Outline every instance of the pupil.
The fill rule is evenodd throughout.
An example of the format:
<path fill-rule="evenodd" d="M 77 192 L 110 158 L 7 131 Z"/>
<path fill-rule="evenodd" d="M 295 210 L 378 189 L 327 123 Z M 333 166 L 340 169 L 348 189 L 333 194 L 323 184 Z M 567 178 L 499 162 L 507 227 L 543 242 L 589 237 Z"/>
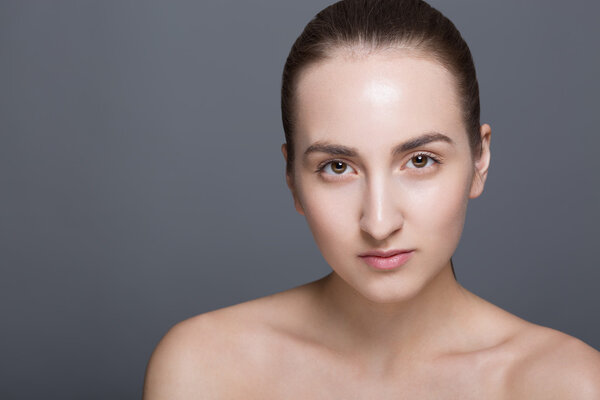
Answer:
<path fill-rule="evenodd" d="M 345 170 L 344 165 L 344 163 L 340 162 L 335 162 L 334 165 L 334 170 L 337 172 L 343 172 Z"/>
<path fill-rule="evenodd" d="M 416 162 L 415 163 L 416 166 L 423 166 L 425 163 L 425 156 L 421 155 L 419 155 L 415 157 Z"/>

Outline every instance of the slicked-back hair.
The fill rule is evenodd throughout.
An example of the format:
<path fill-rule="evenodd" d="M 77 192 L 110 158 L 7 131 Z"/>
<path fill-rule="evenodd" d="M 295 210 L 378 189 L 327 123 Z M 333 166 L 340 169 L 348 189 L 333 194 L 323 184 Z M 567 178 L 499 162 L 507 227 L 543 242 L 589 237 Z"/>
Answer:
<path fill-rule="evenodd" d="M 288 155 L 286 171 L 293 179 L 295 152 L 294 140 L 295 114 L 295 93 L 299 74 L 308 66 L 333 57 L 337 51 L 346 49 L 352 51 L 373 51 L 398 48 L 417 52 L 438 62 L 453 74 L 461 103 L 463 119 L 473 157 L 477 159 L 480 155 L 481 145 L 480 130 L 480 110 L 479 91 L 474 64 L 469 48 L 454 24 L 441 13 L 422 0 L 342 0 L 331 5 L 319 12 L 306 26 L 293 45 L 285 63 L 282 79 L 281 96 L 282 119 Z"/>

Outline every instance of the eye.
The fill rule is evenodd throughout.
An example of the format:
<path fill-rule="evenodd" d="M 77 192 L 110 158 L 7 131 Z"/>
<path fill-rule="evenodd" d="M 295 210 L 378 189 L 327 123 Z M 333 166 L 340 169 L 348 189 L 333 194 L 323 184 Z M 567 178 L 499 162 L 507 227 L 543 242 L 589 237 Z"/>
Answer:
<path fill-rule="evenodd" d="M 330 171 L 332 172 L 327 172 L 327 175 L 347 175 L 344 173 L 350 170 L 354 170 L 348 164 L 342 161 L 338 160 L 332 160 L 326 162 L 317 168 L 317 172 Z"/>
<path fill-rule="evenodd" d="M 423 153 L 419 153 L 414 155 L 407 164 L 408 168 L 413 169 L 422 169 L 426 167 L 429 167 L 437 163 L 440 163 L 438 159 L 437 159 L 431 155 Z M 413 165 L 412 167 L 409 165 Z"/>

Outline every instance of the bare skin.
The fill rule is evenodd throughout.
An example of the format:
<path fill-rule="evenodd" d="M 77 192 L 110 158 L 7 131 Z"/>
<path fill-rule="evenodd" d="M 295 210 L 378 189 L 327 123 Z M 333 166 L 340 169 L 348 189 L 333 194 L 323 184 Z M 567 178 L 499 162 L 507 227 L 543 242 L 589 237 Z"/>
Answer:
<path fill-rule="evenodd" d="M 398 355 L 378 355 L 368 341 L 349 343 L 346 333 L 335 329 L 335 309 L 330 309 L 326 297 L 329 276 L 287 291 L 206 313 L 182 322 L 171 329 L 154 352 L 146 374 L 144 399 L 457 399 L 599 399 L 600 354 L 585 343 L 555 330 L 532 324 L 504 311 L 461 287 L 467 307 L 462 310 L 468 312 L 469 328 L 451 337 L 439 337 L 446 340 L 446 349 L 435 352 L 424 350 Z"/>
<path fill-rule="evenodd" d="M 287 178 L 297 212 L 304 215 L 323 255 L 333 271 L 322 279 L 279 293 L 200 315 L 177 324 L 159 343 L 148 366 L 143 399 L 593 399 L 600 399 L 600 353 L 581 341 L 554 330 L 529 323 L 497 307 L 465 289 L 453 277 L 450 261 L 461 236 L 468 201 L 482 193 L 490 161 L 490 126 L 481 125 L 481 153 L 475 156 L 471 153 L 452 74 L 436 62 L 413 52 L 387 52 L 374 53 L 340 53 L 307 69 L 298 81 L 295 169 Z M 380 271 L 366 265 L 358 255 L 372 249 L 412 249 L 414 256 L 404 265 L 392 271 Z M 389 150 L 434 131 L 447 137 L 392 154 Z M 303 153 L 315 143 L 341 145 L 356 151 L 336 156 L 322 151 Z M 287 161 L 286 145 L 281 150 Z"/>

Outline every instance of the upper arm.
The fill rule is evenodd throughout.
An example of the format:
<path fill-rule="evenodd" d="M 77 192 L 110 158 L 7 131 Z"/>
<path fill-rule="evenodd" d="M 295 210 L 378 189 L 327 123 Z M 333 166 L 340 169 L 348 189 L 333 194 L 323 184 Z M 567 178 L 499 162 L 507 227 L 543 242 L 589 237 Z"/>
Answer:
<path fill-rule="evenodd" d="M 539 352 L 525 359 L 515 370 L 512 388 L 516 392 L 514 398 L 541 399 L 562 399 L 595 400 L 600 399 L 600 352 L 578 339 L 561 333 L 560 338 L 548 342 L 548 346 L 543 346 Z"/>
<path fill-rule="evenodd" d="M 152 400 L 167 399 L 171 400 L 188 399 L 209 399 L 218 398 L 216 383 L 212 368 L 214 359 L 212 350 L 213 346 L 213 336 L 210 332 L 211 328 L 211 321 L 206 316 L 202 315 L 179 323 L 170 329 L 161 340 L 153 352 L 147 367 L 144 383 L 143 400 Z"/>
<path fill-rule="evenodd" d="M 569 368 L 570 372 L 569 376 L 570 380 L 568 387 L 577 396 L 572 397 L 583 400 L 596 400 L 600 399 L 600 352 L 576 338 L 571 338 L 570 344 L 564 349 L 568 356 L 565 356 L 565 364 L 562 368 Z"/>

